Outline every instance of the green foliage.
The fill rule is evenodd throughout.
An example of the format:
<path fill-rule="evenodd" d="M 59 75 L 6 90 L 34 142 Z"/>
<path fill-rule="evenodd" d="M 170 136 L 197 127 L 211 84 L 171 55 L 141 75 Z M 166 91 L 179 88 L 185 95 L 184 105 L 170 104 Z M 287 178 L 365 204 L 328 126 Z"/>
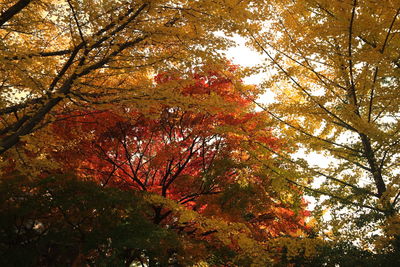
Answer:
<path fill-rule="evenodd" d="M 144 216 L 143 211 L 145 205 L 138 195 L 111 188 L 102 188 L 92 182 L 80 181 L 69 175 L 56 175 L 48 178 L 31 180 L 24 176 L 18 176 L 2 180 L 0 187 L 0 210 L 2 215 L 0 219 L 0 255 L 2 266 L 69 266 L 73 264 L 84 264 L 81 257 L 85 256 L 88 264 L 93 264 L 97 266 L 122 266 L 129 262 L 150 258 L 169 259 L 169 252 L 180 248 L 175 234 L 152 223 Z"/>

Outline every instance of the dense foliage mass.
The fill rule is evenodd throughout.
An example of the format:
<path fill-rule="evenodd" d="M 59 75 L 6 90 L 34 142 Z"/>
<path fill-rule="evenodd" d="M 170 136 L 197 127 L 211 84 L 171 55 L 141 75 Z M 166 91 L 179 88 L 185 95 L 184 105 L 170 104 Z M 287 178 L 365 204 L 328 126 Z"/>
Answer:
<path fill-rule="evenodd" d="M 399 179 L 399 90 L 399 25 L 400 1 L 314 1 L 270 1 L 269 12 L 272 21 L 263 32 L 253 32 L 250 38 L 254 47 L 264 54 L 267 60 L 265 67 L 276 69 L 266 85 L 276 93 L 277 102 L 265 108 L 279 123 L 282 136 L 287 142 L 298 146 L 307 153 L 315 152 L 326 157 L 331 163 L 324 166 L 302 160 L 292 160 L 288 154 L 279 153 L 279 157 L 290 165 L 291 173 L 280 173 L 305 189 L 308 193 L 321 198 L 316 208 L 329 213 L 325 221 L 321 220 L 320 235 L 335 242 L 352 242 L 361 248 L 381 253 L 399 253 L 399 198 L 400 194 Z M 272 36 L 270 32 L 279 33 Z"/>
<path fill-rule="evenodd" d="M 215 0 L 194 1 L 138 0 L 13 0 L 0 2 L 0 174 L 0 262 L 2 266 L 336 266 L 387 266 L 400 264 L 400 231 L 398 162 L 399 132 L 399 31 L 400 1 L 306 0 L 283 1 Z M 234 44 L 226 38 L 240 35 L 265 58 L 265 64 L 252 69 L 242 69 L 227 62 L 220 52 Z M 242 77 L 261 70 L 269 74 L 265 83 L 258 87 L 243 84 Z M 263 89 L 272 90 L 276 98 L 268 105 L 258 104 Z M 326 166 L 306 160 L 313 152 L 331 162 Z M 315 208 L 310 213 L 306 199 L 313 200 Z"/>

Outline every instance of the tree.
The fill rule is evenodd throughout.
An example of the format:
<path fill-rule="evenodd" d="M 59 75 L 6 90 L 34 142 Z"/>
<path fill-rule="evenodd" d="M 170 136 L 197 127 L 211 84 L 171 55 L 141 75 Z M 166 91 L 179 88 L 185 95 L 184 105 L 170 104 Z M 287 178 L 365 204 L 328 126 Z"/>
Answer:
<path fill-rule="evenodd" d="M 386 240 L 398 240 L 398 232 L 393 230 L 398 213 L 400 192 L 398 171 L 399 143 L 399 108 L 397 104 L 399 95 L 399 50 L 398 33 L 400 25 L 398 21 L 400 9 L 398 0 L 385 2 L 348 0 L 344 1 L 298 1 L 283 4 L 279 1 L 271 1 L 269 7 L 271 23 L 263 33 L 251 32 L 251 43 L 268 58 L 267 67 L 275 67 L 276 71 L 265 85 L 276 93 L 276 103 L 269 105 L 266 109 L 280 124 L 279 128 L 285 139 L 307 152 L 319 152 L 334 161 L 327 167 L 321 168 L 307 164 L 304 160 L 296 160 L 289 155 L 279 154 L 299 175 L 298 180 L 281 170 L 276 171 L 285 176 L 288 182 L 304 188 L 312 195 L 325 197 L 321 210 L 328 207 L 332 216 L 330 222 L 334 235 L 339 228 L 342 237 L 353 240 L 355 235 L 362 244 L 372 242 L 377 239 L 371 233 L 376 233 L 382 227 L 389 227 L 391 231 Z M 399 249 L 395 241 L 385 249 Z M 332 235 L 327 238 L 339 238 L 339 236 Z"/>
<path fill-rule="evenodd" d="M 149 114 L 141 113 L 131 108 L 126 108 L 124 116 L 105 111 L 89 115 L 83 110 L 82 115 L 53 123 L 54 135 L 64 142 L 58 142 L 56 150 L 52 149 L 48 153 L 67 170 L 76 170 L 81 177 L 94 177 L 102 187 L 110 186 L 133 192 L 142 191 L 156 198 L 148 217 L 156 224 L 176 230 L 180 235 L 185 235 L 197 254 L 201 250 L 195 243 L 206 242 L 208 249 L 203 252 L 209 258 L 218 251 L 221 246 L 229 249 L 237 259 L 233 260 L 231 255 L 219 256 L 222 263 L 243 261 L 247 264 L 255 260 L 273 260 L 277 255 L 267 255 L 266 241 L 285 235 L 306 235 L 308 230 L 303 219 L 308 215 L 303 204 L 298 204 L 297 210 L 288 204 L 271 185 L 271 181 L 258 162 L 260 158 L 272 160 L 269 151 L 258 150 L 257 141 L 274 150 L 280 148 L 280 141 L 272 136 L 266 124 L 268 120 L 264 112 L 253 112 L 251 101 L 243 97 L 231 79 L 214 70 L 206 76 L 194 74 L 194 83 L 182 89 L 182 93 L 198 99 L 213 94 L 221 97 L 227 105 L 234 103 L 234 109 L 230 109 L 230 114 L 223 108 L 215 109 L 213 113 L 186 111 L 181 108 L 167 105 Z M 176 78 L 167 73 L 155 78 L 161 84 L 176 83 Z M 232 231 L 238 232 L 239 238 L 231 237 Z M 259 155 L 255 161 L 249 150 Z M 249 253 L 254 254 L 254 259 L 249 258 Z M 86 137 L 81 133 L 89 133 Z M 236 229 L 227 225 L 235 225 Z M 300 190 L 297 197 L 301 198 Z"/>
<path fill-rule="evenodd" d="M 251 1 L 124 1 L 102 0 L 80 1 L 15 0 L 0 4 L 1 68 L 1 104 L 0 109 L 2 128 L 0 132 L 0 153 L 4 153 L 18 143 L 21 137 L 26 136 L 50 122 L 54 119 L 54 108 L 61 104 L 67 105 L 71 108 L 83 105 L 96 105 L 101 108 L 116 104 L 175 99 L 172 94 L 160 95 L 154 89 L 152 81 L 152 73 L 168 69 L 186 70 L 194 66 L 208 62 L 218 64 L 220 57 L 218 50 L 228 46 L 228 40 L 217 36 L 214 32 L 221 31 L 229 35 L 242 32 L 243 25 L 251 25 Z"/>
<path fill-rule="evenodd" d="M 177 236 L 173 231 L 159 227 L 146 218 L 146 202 L 138 195 L 112 188 L 102 188 L 93 182 L 83 181 L 71 175 L 52 175 L 45 178 L 41 177 L 34 179 L 30 177 L 15 174 L 4 178 L 0 186 L 0 208 L 2 215 L 0 222 L 1 228 L 0 232 L 1 262 L 3 266 L 49 266 L 60 265 L 81 266 L 86 264 L 124 266 L 134 262 L 146 261 L 141 251 L 149 251 L 148 255 L 159 258 L 161 263 L 170 250 L 180 251 L 181 247 Z M 129 249 L 136 253 L 130 254 Z"/>
<path fill-rule="evenodd" d="M 278 258 L 271 253 L 292 255 L 300 251 L 308 256 L 310 249 L 301 247 L 291 248 L 278 242 L 269 244 L 270 240 L 284 235 L 295 236 L 303 242 L 306 234 L 304 204 L 301 200 L 302 190 L 288 184 L 282 184 L 282 179 L 270 179 L 269 169 L 276 170 L 278 163 L 272 160 L 272 154 L 287 150 L 271 133 L 265 113 L 253 111 L 249 101 L 254 101 L 258 93 L 254 88 L 242 85 L 238 76 L 231 73 L 219 51 L 229 46 L 230 42 L 221 36 L 221 32 L 228 36 L 259 30 L 263 22 L 264 1 L 220 0 L 192 1 L 60 0 L 16 0 L 0 4 L 0 74 L 0 110 L 2 127 L 0 135 L 1 172 L 6 175 L 12 174 L 40 178 L 62 173 L 75 173 L 82 179 L 94 178 L 102 187 L 112 186 L 126 191 L 141 192 L 153 210 L 145 215 L 155 224 L 179 234 L 184 250 L 201 253 L 190 259 L 175 249 L 168 251 L 166 257 L 154 256 L 149 248 L 142 250 L 150 266 L 165 265 L 170 261 L 188 265 L 201 259 L 218 264 L 266 264 Z M 126 249 L 137 257 L 137 247 Z M 91 213 L 97 208 L 92 206 L 84 212 Z M 46 192 L 40 191 L 39 198 L 46 197 Z M 242 93 L 249 95 L 249 99 L 243 99 Z"/>

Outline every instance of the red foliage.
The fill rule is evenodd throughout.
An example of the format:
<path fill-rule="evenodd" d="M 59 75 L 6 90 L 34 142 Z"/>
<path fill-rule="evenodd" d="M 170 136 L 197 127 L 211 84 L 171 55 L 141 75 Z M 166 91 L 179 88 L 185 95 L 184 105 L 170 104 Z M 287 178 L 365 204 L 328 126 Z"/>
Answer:
<path fill-rule="evenodd" d="M 206 95 L 212 92 L 222 97 L 225 101 L 237 103 L 237 108 L 227 113 L 220 111 L 212 114 L 201 112 L 185 111 L 179 108 L 166 106 L 157 114 L 143 114 L 136 110 L 128 109 L 116 112 L 111 110 L 90 112 L 83 111 L 61 118 L 53 127 L 54 131 L 65 144 L 57 151 L 52 152 L 54 157 L 63 162 L 66 170 L 75 169 L 79 175 L 94 178 L 103 186 L 111 186 L 129 190 L 138 190 L 156 193 L 174 200 L 208 216 L 219 216 L 230 221 L 237 221 L 249 224 L 252 229 L 261 236 L 277 236 L 283 232 L 290 233 L 303 226 L 305 214 L 296 215 L 293 211 L 276 203 L 266 190 L 269 182 L 267 177 L 252 175 L 249 187 L 241 188 L 238 184 L 240 170 L 258 167 L 248 163 L 250 156 L 243 147 L 244 143 L 255 148 L 258 141 L 273 149 L 279 149 L 280 141 L 271 135 L 270 131 L 264 124 L 265 114 L 250 111 L 250 101 L 234 90 L 231 80 L 211 72 L 209 76 L 195 75 L 195 82 L 182 90 L 185 95 Z M 154 206 L 156 213 L 154 220 L 159 222 L 167 217 L 168 212 Z M 154 79 L 160 84 L 177 79 L 163 73 Z"/>

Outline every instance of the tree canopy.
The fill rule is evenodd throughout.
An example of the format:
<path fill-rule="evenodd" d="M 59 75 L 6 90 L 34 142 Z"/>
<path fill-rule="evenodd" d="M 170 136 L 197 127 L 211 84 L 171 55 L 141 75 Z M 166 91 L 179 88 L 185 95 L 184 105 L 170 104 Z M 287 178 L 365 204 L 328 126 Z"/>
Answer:
<path fill-rule="evenodd" d="M 339 1 L 313 0 L 278 1 L 216 0 L 193 1 L 139 0 L 14 0 L 0 2 L 0 196 L 0 262 L 7 266 L 87 266 L 307 266 L 388 265 L 400 262 L 399 110 L 398 99 L 400 57 L 399 42 L 400 1 L 347 0 Z M 235 44 L 231 37 L 242 36 L 266 61 L 258 67 L 244 69 L 229 62 L 222 52 Z M 269 74 L 261 85 L 245 85 L 242 78 L 261 71 Z M 275 97 L 271 104 L 261 104 L 260 96 L 267 90 L 274 92 Z M 310 162 L 310 155 L 317 155 L 328 164 Z"/>
<path fill-rule="evenodd" d="M 398 19 L 400 10 L 398 1 L 388 1 L 383 4 L 375 1 L 358 1 L 354 0 L 341 2 L 315 1 L 293 1 L 289 6 L 278 1 L 271 1 L 269 16 L 274 18 L 264 33 L 252 32 L 250 39 L 255 48 L 267 57 L 266 68 L 276 68 L 275 72 L 265 84 L 276 93 L 277 102 L 265 108 L 278 122 L 284 139 L 303 149 L 306 153 L 317 152 L 327 157 L 332 162 L 326 167 L 322 168 L 308 164 L 303 160 L 294 160 L 287 154 L 280 153 L 279 157 L 291 165 L 300 176 L 294 180 L 290 173 L 287 178 L 315 196 L 323 196 L 322 209 L 330 209 L 332 217 L 329 223 L 336 237 L 329 238 L 348 240 L 355 237 L 366 246 L 370 246 L 371 242 L 378 242 L 377 237 L 382 230 L 391 232 L 389 239 L 397 239 L 398 234 L 393 228 L 398 217 L 399 205 L 398 157 L 399 153 L 398 93 L 399 53 L 398 31 L 400 26 Z M 280 32 L 271 39 L 271 32 Z M 354 225 L 342 228 L 346 223 Z M 394 249 L 383 245 L 384 249 Z"/>

